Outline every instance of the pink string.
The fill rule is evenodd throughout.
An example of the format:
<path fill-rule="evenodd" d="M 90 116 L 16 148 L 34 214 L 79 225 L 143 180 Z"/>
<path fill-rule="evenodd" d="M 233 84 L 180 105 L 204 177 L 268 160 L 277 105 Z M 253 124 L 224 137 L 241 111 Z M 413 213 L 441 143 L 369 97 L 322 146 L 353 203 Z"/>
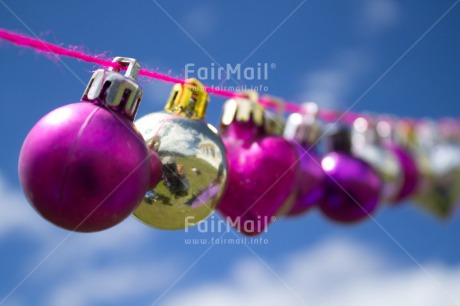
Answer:
<path fill-rule="evenodd" d="M 19 46 L 33 48 L 43 52 L 56 54 L 79 59 L 86 62 L 96 63 L 97 64 L 103 66 L 116 68 L 115 63 L 109 60 L 95 57 L 84 53 L 79 51 L 71 50 L 49 43 L 36 39 L 22 35 L 2 29 L 0 29 L 0 37 L 4 40 L 8 41 Z"/>
<path fill-rule="evenodd" d="M 94 56 L 78 51 L 64 48 L 60 46 L 2 29 L 0 29 L 0 38 L 19 46 L 23 47 L 32 48 L 41 52 L 74 58 L 91 63 L 106 67 L 111 67 L 119 69 L 123 69 L 118 63 L 114 63 L 109 59 L 105 59 L 101 57 Z M 340 118 L 343 122 L 350 123 L 356 119 L 364 116 L 360 114 L 348 112 L 342 115 L 341 113 L 333 110 L 320 110 L 318 115 L 321 120 L 328 122 L 334 122 Z M 290 102 L 283 102 L 282 106 L 269 98 L 260 97 L 259 103 L 268 108 L 277 109 L 282 107 L 284 111 L 294 113 L 301 113 L 306 114 L 307 110 L 298 104 Z M 145 69 L 140 69 L 139 75 L 150 78 L 172 83 L 178 83 L 185 84 L 185 80 L 173 77 L 149 70 Z M 246 97 L 241 93 L 223 90 L 212 87 L 204 86 L 204 90 L 208 93 L 228 98 L 239 97 Z"/>

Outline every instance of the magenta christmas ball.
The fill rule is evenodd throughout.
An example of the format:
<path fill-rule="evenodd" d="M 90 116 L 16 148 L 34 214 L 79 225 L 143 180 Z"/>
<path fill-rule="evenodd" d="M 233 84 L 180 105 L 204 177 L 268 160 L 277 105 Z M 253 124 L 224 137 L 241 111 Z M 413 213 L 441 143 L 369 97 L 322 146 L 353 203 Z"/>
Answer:
<path fill-rule="evenodd" d="M 374 212 L 378 205 L 381 186 L 381 181 L 379 177 L 369 164 L 351 155 L 337 152 L 332 152 L 323 157 L 322 163 L 322 167 L 326 174 L 325 194 L 325 198 L 320 206 L 321 211 L 328 217 L 336 221 L 347 223 L 359 221 L 364 219 Z"/>
<path fill-rule="evenodd" d="M 320 134 L 320 127 L 317 120 L 318 108 L 317 104 L 310 102 L 303 105 L 308 114 L 293 113 L 288 117 L 285 125 L 284 134 L 285 139 L 290 140 L 292 146 L 296 148 L 298 152 L 299 180 L 297 195 L 296 200 L 291 209 L 287 212 L 286 216 L 298 216 L 308 211 L 313 207 L 319 204 L 324 196 L 324 188 L 325 174 L 321 166 L 321 158 L 318 153 L 315 145 L 319 142 Z"/>
<path fill-rule="evenodd" d="M 292 205 L 294 198 L 298 179 L 297 152 L 288 141 L 279 136 L 267 136 L 264 131 L 262 123 L 263 110 L 260 105 L 250 100 L 240 99 L 233 99 L 226 102 L 222 121 L 223 129 L 222 138 L 226 148 L 229 172 L 228 186 L 218 206 L 218 211 L 240 232 L 246 235 L 251 236 L 263 233 L 267 227 L 276 217 L 285 205 Z"/>
<path fill-rule="evenodd" d="M 161 174 L 161 164 L 156 153 L 150 150 L 132 122 L 143 92 L 132 76 L 124 76 L 114 71 L 97 70 L 93 75 L 82 99 L 88 102 L 70 104 L 59 108 L 44 116 L 32 129 L 27 136 L 21 150 L 19 160 L 19 178 L 27 199 L 40 215 L 56 225 L 72 231 L 91 232 L 106 229 L 115 225 L 130 215 L 142 200 L 146 191 L 158 181 Z M 130 65 L 127 73 L 138 76 L 131 66 L 138 63 L 124 58 L 115 58 L 123 63 L 127 61 Z"/>
<path fill-rule="evenodd" d="M 403 178 L 403 184 L 400 189 L 394 202 L 400 202 L 404 200 L 415 192 L 419 183 L 419 170 L 415 160 L 411 153 L 403 147 L 394 143 L 390 143 L 385 146 L 389 150 L 395 155 L 399 162 L 402 170 Z"/>
<path fill-rule="evenodd" d="M 90 103 L 76 103 L 59 108 L 46 115 L 32 128 L 23 145 L 19 159 L 19 178 L 27 198 L 35 209 L 46 219 L 59 226 L 71 230 L 85 232 L 99 231 L 115 225 L 130 215 L 137 206 L 152 183 L 150 153 L 143 140 L 130 121 L 108 110 Z"/>
<path fill-rule="evenodd" d="M 344 126 L 340 126 L 333 131 L 329 136 L 329 148 L 330 152 L 325 155 L 321 161 L 321 165 L 326 175 L 325 190 L 325 197 L 319 206 L 323 214 L 333 220 L 344 223 L 350 223 L 360 221 L 369 217 L 376 209 L 378 205 L 382 190 L 382 180 L 378 174 L 371 165 L 352 154 L 352 145 L 350 129 Z"/>
<path fill-rule="evenodd" d="M 296 200 L 294 204 L 287 214 L 287 216 L 298 216 L 308 211 L 313 207 L 319 204 L 323 198 L 325 190 L 324 186 L 325 182 L 325 174 L 321 167 L 321 159 L 318 154 L 314 152 L 308 147 L 304 147 L 298 150 L 300 159 L 299 164 L 300 177 L 298 187 L 298 192 Z"/>

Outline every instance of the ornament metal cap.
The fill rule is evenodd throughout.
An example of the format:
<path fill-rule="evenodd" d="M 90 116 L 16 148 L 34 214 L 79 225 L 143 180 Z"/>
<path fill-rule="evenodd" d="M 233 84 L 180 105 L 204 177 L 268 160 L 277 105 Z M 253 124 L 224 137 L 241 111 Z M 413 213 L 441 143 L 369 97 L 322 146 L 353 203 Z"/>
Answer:
<path fill-rule="evenodd" d="M 369 144 L 374 145 L 379 145 L 381 141 L 381 137 L 378 132 L 376 122 L 371 121 L 366 117 L 360 117 L 355 119 L 352 126 L 353 140 L 353 145 L 356 147 L 361 148 L 361 147 Z"/>
<path fill-rule="evenodd" d="M 201 120 L 205 118 L 207 108 L 209 101 L 208 95 L 203 85 L 198 80 L 191 78 L 192 79 L 187 79 L 185 83 L 178 83 L 174 85 L 171 94 L 165 107 L 165 110 L 191 119 L 197 119 Z"/>
<path fill-rule="evenodd" d="M 293 140 L 301 144 L 312 144 L 319 139 L 320 129 L 317 120 L 319 109 L 317 104 L 313 102 L 309 102 L 302 105 L 305 111 L 305 114 L 298 113 L 294 113 L 289 116 L 286 122 L 284 133 L 284 138 L 289 140 Z"/>
<path fill-rule="evenodd" d="M 143 93 L 141 86 L 136 82 L 140 69 L 140 65 L 134 58 L 118 57 L 114 57 L 113 62 L 118 63 L 119 67 L 115 68 L 111 67 L 107 70 L 103 69 L 99 69 L 94 72 L 82 96 L 82 100 L 99 104 L 105 106 L 126 116 L 129 120 L 133 121 L 137 112 Z M 127 67 L 124 75 L 120 74 L 121 66 Z"/>
<path fill-rule="evenodd" d="M 394 132 L 395 136 L 395 141 L 406 147 L 412 148 L 417 146 L 416 129 L 416 123 L 410 120 L 404 119 L 394 120 L 393 125 Z"/>
<path fill-rule="evenodd" d="M 233 121 L 242 122 L 247 122 L 251 120 L 254 124 L 258 126 L 262 126 L 264 122 L 264 110 L 262 106 L 258 102 L 258 95 L 256 91 L 246 91 L 240 93 L 244 95 L 248 98 L 238 97 L 233 98 L 226 101 L 223 108 L 223 113 L 221 119 L 221 125 L 224 126 L 230 125 Z"/>
<path fill-rule="evenodd" d="M 440 144 L 440 140 L 439 135 L 440 133 L 439 128 L 435 121 L 429 119 L 425 119 L 418 122 L 415 126 L 415 141 L 417 145 L 421 148 L 425 150 L 429 150 L 433 147 Z"/>
<path fill-rule="evenodd" d="M 383 115 L 376 117 L 376 127 L 377 133 L 380 137 L 383 142 L 401 142 L 401 137 L 398 133 L 400 132 L 398 130 L 397 132 L 395 121 L 396 123 L 396 118 L 386 115 Z"/>
<path fill-rule="evenodd" d="M 285 124 L 284 116 L 285 110 L 284 101 L 280 98 L 272 96 L 264 96 L 264 99 L 270 101 L 270 103 L 276 107 L 276 111 L 272 111 L 265 109 L 265 130 L 267 134 L 272 135 L 283 135 Z"/>
<path fill-rule="evenodd" d="M 337 123 L 332 125 L 329 129 L 326 129 L 328 138 L 328 150 L 333 151 L 341 152 L 347 154 L 351 154 L 352 150 L 351 131 L 349 127 L 344 125 L 341 123 Z"/>

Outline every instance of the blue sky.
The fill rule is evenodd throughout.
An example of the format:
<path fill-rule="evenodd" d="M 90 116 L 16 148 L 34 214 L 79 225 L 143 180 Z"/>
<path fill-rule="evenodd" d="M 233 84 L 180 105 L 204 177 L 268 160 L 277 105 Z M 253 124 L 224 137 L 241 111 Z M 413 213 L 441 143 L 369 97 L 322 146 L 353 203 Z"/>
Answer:
<path fill-rule="evenodd" d="M 22 196 L 17 175 L 17 160 L 23 140 L 35 122 L 48 112 L 62 105 L 78 101 L 95 66 L 65 58 L 61 62 L 0 42 L 1 86 L 0 96 L 3 113 L 1 125 L 0 201 L 0 301 L 6 298 L 1 305 L 363 305 L 455 305 L 460 299 L 460 249 L 458 237 L 460 222 L 457 215 L 446 221 L 437 220 L 410 202 L 395 208 L 381 207 L 374 220 L 351 226 L 338 225 L 325 219 L 316 211 L 295 219 L 276 221 L 262 238 L 269 242 L 265 245 L 185 245 L 185 239 L 196 237 L 212 238 L 215 234 L 202 234 L 198 230 L 167 232 L 150 229 L 131 218 L 114 228 L 95 234 L 73 234 L 55 227 L 37 215 Z M 450 8 L 456 1 L 399 1 L 394 0 L 308 1 L 199 1 L 191 2 L 143 0 L 128 4 L 124 1 L 50 1 L 46 2 L 0 0 L 0 27 L 43 38 L 50 42 L 79 46 L 93 53 L 109 51 L 108 55 L 135 57 L 146 67 L 183 78 L 186 64 L 194 63 L 198 67 L 211 67 L 211 63 L 252 66 L 262 63 L 275 64 L 267 80 L 240 81 L 247 86 L 265 85 L 271 94 L 295 101 L 316 101 L 322 107 L 344 109 L 357 102 L 352 110 L 394 114 L 400 116 L 441 118 L 460 115 L 457 104 L 460 91 L 460 5 Z M 160 110 L 168 97 L 171 85 L 149 80 L 141 80 L 145 93 L 139 115 Z M 214 124 L 218 122 L 223 99 L 213 96 L 206 120 Z M 204 80 L 207 85 L 219 85 L 219 80 Z M 231 80 L 224 86 L 236 86 Z M 225 238 L 236 238 L 232 232 Z"/>

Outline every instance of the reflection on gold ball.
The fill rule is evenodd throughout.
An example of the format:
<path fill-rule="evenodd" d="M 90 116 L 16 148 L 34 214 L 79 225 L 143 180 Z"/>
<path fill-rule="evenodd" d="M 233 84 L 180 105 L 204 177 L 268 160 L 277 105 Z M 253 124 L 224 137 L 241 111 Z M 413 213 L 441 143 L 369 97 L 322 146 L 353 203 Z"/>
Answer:
<path fill-rule="evenodd" d="M 200 120 L 193 120 L 164 111 L 149 114 L 137 120 L 135 124 L 151 148 L 157 151 L 163 164 L 163 172 L 162 181 L 153 189 L 146 194 L 143 201 L 134 213 L 135 217 L 145 224 L 155 228 L 172 230 L 183 229 L 193 225 L 207 218 L 215 209 L 225 189 L 227 180 L 227 165 L 225 157 L 225 148 L 219 136 L 209 128 L 207 124 Z"/>

